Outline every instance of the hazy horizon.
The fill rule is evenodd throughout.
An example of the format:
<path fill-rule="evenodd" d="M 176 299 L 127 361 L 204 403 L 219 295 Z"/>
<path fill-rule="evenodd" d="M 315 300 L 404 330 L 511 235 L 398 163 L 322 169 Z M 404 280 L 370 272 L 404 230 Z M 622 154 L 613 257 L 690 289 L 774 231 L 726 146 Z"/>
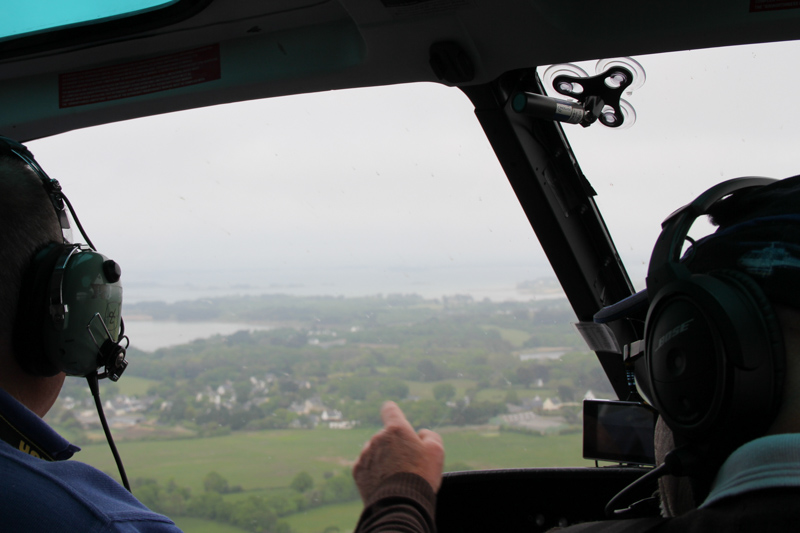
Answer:
<path fill-rule="evenodd" d="M 457 294 L 468 294 L 477 300 L 488 298 L 493 301 L 534 299 L 547 296 L 518 288 L 519 284 L 543 279 L 561 290 L 549 265 L 513 264 L 502 265 L 471 264 L 452 266 L 426 266 L 402 267 L 391 265 L 380 265 L 330 268 L 326 267 L 280 268 L 232 268 L 227 270 L 185 271 L 178 270 L 136 271 L 123 274 L 124 302 L 162 301 L 170 303 L 175 301 L 224 296 L 270 294 L 286 294 L 298 296 L 335 296 L 354 297 L 381 294 L 418 294 L 428 299 Z"/>

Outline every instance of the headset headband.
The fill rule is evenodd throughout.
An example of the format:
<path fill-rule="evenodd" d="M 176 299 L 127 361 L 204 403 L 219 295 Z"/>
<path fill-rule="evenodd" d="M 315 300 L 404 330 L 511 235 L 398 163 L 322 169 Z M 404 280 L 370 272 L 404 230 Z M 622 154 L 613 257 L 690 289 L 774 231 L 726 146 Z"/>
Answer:
<path fill-rule="evenodd" d="M 65 243 L 71 242 L 71 229 L 67 215 L 65 205 L 68 201 L 64 195 L 61 187 L 58 181 L 49 177 L 46 173 L 36 161 L 32 153 L 26 146 L 12 139 L 0 135 L 0 153 L 6 153 L 14 155 L 30 167 L 41 181 L 44 188 L 55 210 L 61 228 Z"/>
<path fill-rule="evenodd" d="M 688 267 L 680 261 L 680 254 L 692 225 L 697 218 L 708 213 L 710 208 L 725 197 L 749 188 L 765 186 L 780 180 L 762 177 L 745 177 L 728 180 L 707 190 L 690 203 L 669 215 L 662 224 L 662 231 L 658 238 L 650 260 L 647 278 L 648 293 L 652 295 L 658 290 L 672 281 L 688 277 L 689 273 Z"/>

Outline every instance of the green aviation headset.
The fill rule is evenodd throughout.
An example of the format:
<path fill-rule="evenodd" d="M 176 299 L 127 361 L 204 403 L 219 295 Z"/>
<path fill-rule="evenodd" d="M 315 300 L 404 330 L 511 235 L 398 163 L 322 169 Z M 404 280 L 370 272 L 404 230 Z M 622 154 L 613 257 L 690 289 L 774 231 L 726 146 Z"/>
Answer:
<path fill-rule="evenodd" d="M 33 375 L 50 376 L 63 372 L 69 375 L 107 377 L 113 381 L 118 379 L 128 364 L 125 358 L 127 343 L 121 316 L 122 290 L 119 265 L 97 251 L 85 233 L 69 201 L 64 195 L 57 180 L 50 178 L 38 164 L 29 150 L 23 145 L 13 140 L 0 136 L 0 153 L 17 157 L 29 166 L 41 180 L 54 208 L 65 237 L 62 243 L 50 243 L 36 253 L 23 276 L 13 336 L 13 341 L 17 359 L 22 368 Z M 70 228 L 65 206 L 69 208 L 75 222 L 88 245 L 70 243 L 67 236 Z M 126 342 L 125 348 L 120 343 L 124 338 Z"/>

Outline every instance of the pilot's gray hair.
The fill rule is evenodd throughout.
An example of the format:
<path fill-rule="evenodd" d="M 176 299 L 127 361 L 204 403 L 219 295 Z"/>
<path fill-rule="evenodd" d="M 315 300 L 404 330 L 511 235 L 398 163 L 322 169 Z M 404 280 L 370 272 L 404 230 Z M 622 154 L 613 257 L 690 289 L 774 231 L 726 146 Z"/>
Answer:
<path fill-rule="evenodd" d="M 10 340 L 18 305 L 18 299 L 24 271 L 28 268 L 36 251 L 52 242 L 62 243 L 62 233 L 54 208 L 37 174 L 21 160 L 11 155 L 0 155 L 0 335 Z"/>

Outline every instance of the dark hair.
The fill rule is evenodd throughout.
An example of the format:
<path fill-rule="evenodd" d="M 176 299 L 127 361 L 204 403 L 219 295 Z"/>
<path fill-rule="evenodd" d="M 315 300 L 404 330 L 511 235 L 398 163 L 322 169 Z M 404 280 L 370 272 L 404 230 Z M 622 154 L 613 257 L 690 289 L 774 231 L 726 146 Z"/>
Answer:
<path fill-rule="evenodd" d="M 61 230 L 55 211 L 38 175 L 25 163 L 16 156 L 8 154 L 0 154 L 0 252 L 3 256 L 0 260 L 0 333 L 5 336 L 9 336 L 13 328 L 23 274 L 37 251 L 49 243 L 62 241 Z"/>

